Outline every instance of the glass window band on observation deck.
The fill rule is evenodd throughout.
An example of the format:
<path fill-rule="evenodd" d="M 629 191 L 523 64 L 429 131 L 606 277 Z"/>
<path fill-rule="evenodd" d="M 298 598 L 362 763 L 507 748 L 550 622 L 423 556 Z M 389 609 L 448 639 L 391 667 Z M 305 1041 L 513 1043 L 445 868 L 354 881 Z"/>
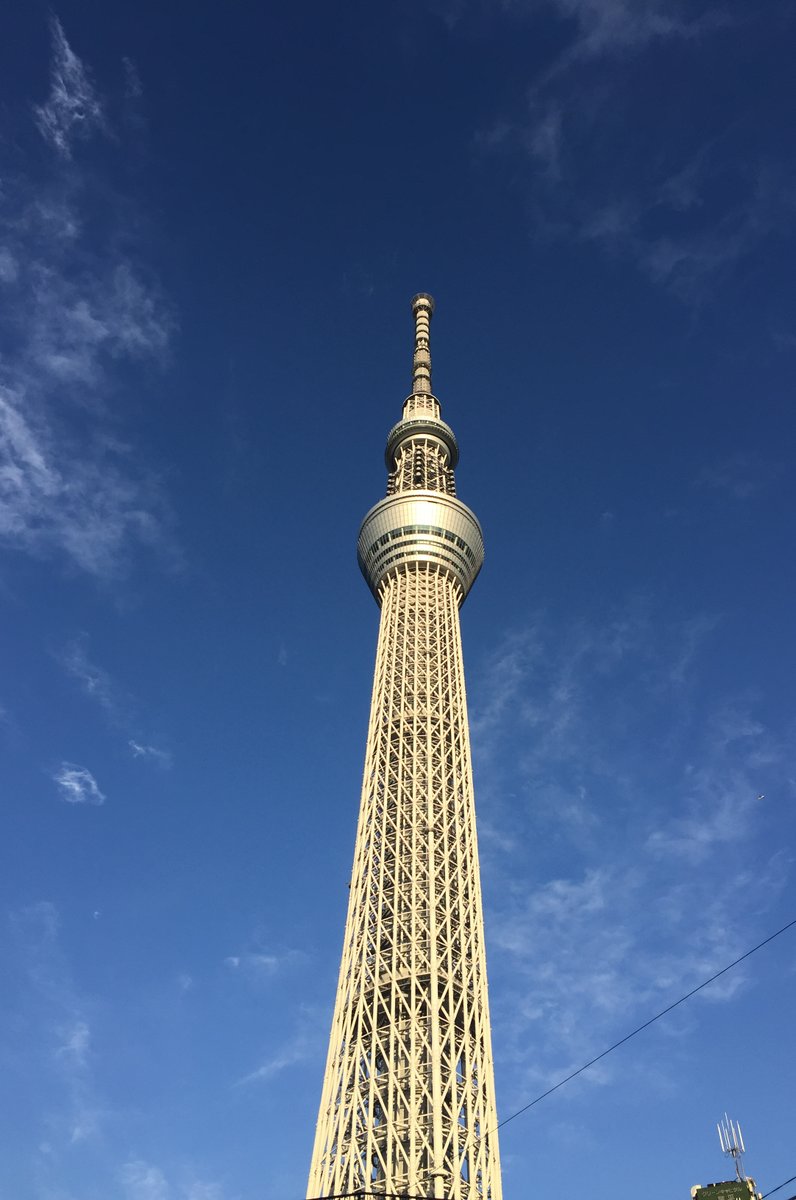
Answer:
<path fill-rule="evenodd" d="M 378 560 L 377 550 L 404 535 L 419 534 L 433 534 L 455 544 L 464 554 L 470 565 L 475 566 L 475 554 L 464 541 L 450 530 L 431 526 L 407 526 L 393 530 L 388 534 L 383 535 L 369 548 L 368 555 L 375 555 L 374 561 Z M 456 555 L 460 560 L 462 555 Z"/>

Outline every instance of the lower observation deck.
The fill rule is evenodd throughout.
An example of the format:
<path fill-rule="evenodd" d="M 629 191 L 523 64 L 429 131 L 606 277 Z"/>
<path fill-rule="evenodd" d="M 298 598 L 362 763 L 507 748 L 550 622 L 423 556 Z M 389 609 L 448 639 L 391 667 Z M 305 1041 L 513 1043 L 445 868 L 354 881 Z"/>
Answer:
<path fill-rule="evenodd" d="M 476 517 L 468 507 L 454 497 L 433 491 L 416 490 L 400 492 L 381 501 L 370 510 L 364 519 L 358 539 L 358 559 L 360 567 L 375 597 L 379 601 L 379 588 L 384 579 L 410 563 L 428 563 L 448 573 L 459 583 L 464 600 L 482 565 L 484 556 L 483 534 Z"/>

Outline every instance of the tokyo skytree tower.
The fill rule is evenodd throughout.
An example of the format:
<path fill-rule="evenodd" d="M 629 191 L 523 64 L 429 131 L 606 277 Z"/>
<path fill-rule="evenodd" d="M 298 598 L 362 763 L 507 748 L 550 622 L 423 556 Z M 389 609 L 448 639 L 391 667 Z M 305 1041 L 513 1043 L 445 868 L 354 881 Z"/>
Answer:
<path fill-rule="evenodd" d="M 477 519 L 455 495 L 456 440 L 432 392 L 429 329 L 434 303 L 423 293 L 411 302 L 416 324 L 412 392 L 386 442 L 387 496 L 366 514 L 358 539 L 358 561 L 381 611 L 360 811 L 339 980 L 307 1195 L 311 1197 L 385 1193 L 453 1200 L 501 1200 L 501 1186 L 474 801 L 458 611 L 483 563 L 483 538 Z"/>

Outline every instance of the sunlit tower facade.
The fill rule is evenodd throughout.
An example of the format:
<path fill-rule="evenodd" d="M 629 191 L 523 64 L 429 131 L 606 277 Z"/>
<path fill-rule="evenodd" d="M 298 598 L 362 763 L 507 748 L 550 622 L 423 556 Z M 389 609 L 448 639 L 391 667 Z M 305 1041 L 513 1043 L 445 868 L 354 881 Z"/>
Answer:
<path fill-rule="evenodd" d="M 455 495 L 456 440 L 432 392 L 429 329 L 434 306 L 431 296 L 420 294 L 412 302 L 415 325 L 412 391 L 386 443 L 387 495 L 364 518 L 358 541 L 358 561 L 381 611 L 363 783 L 343 950 L 307 1196 L 322 1197 L 368 1192 L 462 1200 L 502 1198 L 481 898 L 459 611 L 483 563 L 483 537 L 476 517 Z"/>

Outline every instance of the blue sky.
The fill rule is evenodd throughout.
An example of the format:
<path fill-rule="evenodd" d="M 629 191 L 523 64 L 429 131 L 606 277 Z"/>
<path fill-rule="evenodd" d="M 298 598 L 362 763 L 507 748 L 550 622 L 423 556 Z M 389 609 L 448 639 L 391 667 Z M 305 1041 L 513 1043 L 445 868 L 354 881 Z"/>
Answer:
<path fill-rule="evenodd" d="M 488 560 L 462 615 L 481 839 L 499 1110 L 504 1117 L 795 915 L 794 482 L 796 14 L 793 5 L 663 0 L 424 0 L 374 5 L 118 3 L 7 6 L 0 20 L 0 778 L 3 798 L 0 1032 L 1 1200 L 299 1200 L 305 1187 L 344 921 L 378 614 L 354 562 L 359 519 L 384 493 L 383 444 L 410 384 L 412 294 L 428 289 L 438 300 L 432 335 L 436 390 L 463 449 L 457 487 L 484 524 Z M 793 931 L 504 1130 L 505 1194 L 686 1197 L 691 1184 L 727 1177 L 713 1125 L 726 1109 L 745 1127 L 749 1169 L 765 1192 L 795 1172 L 793 1008 L 796 938 Z"/>

